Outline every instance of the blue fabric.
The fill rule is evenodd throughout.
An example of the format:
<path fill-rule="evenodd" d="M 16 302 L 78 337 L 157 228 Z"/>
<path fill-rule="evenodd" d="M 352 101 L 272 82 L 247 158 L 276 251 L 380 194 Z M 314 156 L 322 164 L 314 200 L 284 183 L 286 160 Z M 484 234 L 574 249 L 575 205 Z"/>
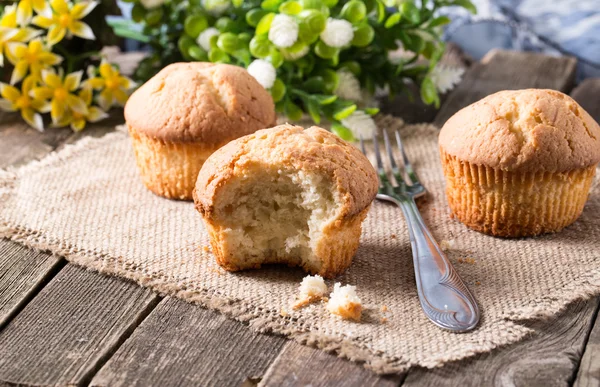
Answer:
<path fill-rule="evenodd" d="M 473 0 L 478 9 L 478 14 L 474 16 L 459 7 L 453 7 L 444 12 L 454 20 L 445 30 L 445 39 L 456 43 L 475 59 L 479 59 L 492 48 L 499 48 L 540 52 L 552 55 L 570 55 L 578 58 L 578 81 L 590 77 L 600 77 L 600 0 Z"/>

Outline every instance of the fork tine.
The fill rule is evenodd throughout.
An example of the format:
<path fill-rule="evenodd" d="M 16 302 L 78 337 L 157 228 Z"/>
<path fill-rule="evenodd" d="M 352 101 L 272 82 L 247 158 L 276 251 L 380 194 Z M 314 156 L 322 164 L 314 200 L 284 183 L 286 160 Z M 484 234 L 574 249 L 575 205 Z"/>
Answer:
<path fill-rule="evenodd" d="M 386 149 L 390 162 L 393 175 L 398 185 L 402 185 L 405 184 L 404 179 L 403 179 L 397 164 L 394 158 L 394 156 L 387 131 L 388 130 L 383 130 L 384 141 Z"/>
<path fill-rule="evenodd" d="M 377 167 L 377 170 L 381 184 L 383 185 L 390 184 L 390 182 L 385 171 L 384 166 L 382 160 L 376 133 L 373 133 L 373 142 L 374 148 Z"/>
<path fill-rule="evenodd" d="M 364 140 L 361 133 L 361 135 L 359 137 L 360 143 L 360 147 L 362 152 L 366 157 L 367 155 L 367 153 L 365 147 Z"/>
<path fill-rule="evenodd" d="M 412 185 L 419 183 L 418 177 L 411 164 L 407 156 L 400 136 L 398 130 L 396 130 L 395 135 L 398 147 L 400 149 L 405 169 L 407 176 L 408 183 Z"/>

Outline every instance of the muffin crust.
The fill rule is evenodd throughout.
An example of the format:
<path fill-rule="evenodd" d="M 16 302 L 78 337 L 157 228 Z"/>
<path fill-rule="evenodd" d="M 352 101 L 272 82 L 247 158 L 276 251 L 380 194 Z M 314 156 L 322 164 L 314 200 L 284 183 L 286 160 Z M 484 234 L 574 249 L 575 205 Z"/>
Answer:
<path fill-rule="evenodd" d="M 491 95 L 459 111 L 446 122 L 440 133 L 439 142 L 440 146 L 447 154 L 476 165 L 482 165 L 507 171 L 532 172 L 536 171 L 563 172 L 592 166 L 600 162 L 600 127 L 589 114 L 570 97 L 558 91 L 538 89 L 506 90 Z"/>
<path fill-rule="evenodd" d="M 231 65 L 194 62 L 172 64 L 166 67 L 132 94 L 125 108 L 125 116 L 128 126 L 149 137 L 172 143 L 183 142 L 199 142 L 211 147 L 218 147 L 234 139 L 261 129 L 273 126 L 276 121 L 274 104 L 270 95 L 244 68 Z"/>

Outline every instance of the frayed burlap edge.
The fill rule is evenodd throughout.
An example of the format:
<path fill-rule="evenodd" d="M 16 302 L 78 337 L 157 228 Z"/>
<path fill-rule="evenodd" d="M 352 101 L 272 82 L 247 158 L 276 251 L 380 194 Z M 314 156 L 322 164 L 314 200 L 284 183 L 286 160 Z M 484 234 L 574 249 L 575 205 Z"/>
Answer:
<path fill-rule="evenodd" d="M 122 262 L 119 258 L 78 249 L 57 240 L 50 240 L 40 232 L 22 228 L 4 220 L 0 222 L 0 237 L 14 241 L 36 250 L 48 252 L 61 257 L 72 263 L 103 274 L 119 276 L 133 281 L 141 286 L 149 288 L 164 296 L 172 296 L 222 313 L 229 317 L 247 324 L 254 331 L 281 335 L 306 345 L 334 353 L 355 362 L 364 363 L 365 367 L 379 374 L 401 373 L 414 366 L 429 368 L 439 367 L 448 362 L 459 360 L 518 342 L 535 333 L 532 329 L 519 324 L 518 321 L 551 318 L 575 301 L 587 299 L 600 294 L 600 268 L 572 281 L 568 284 L 491 323 L 488 328 L 480 328 L 496 333 L 485 336 L 494 338 L 486 341 L 470 339 L 468 333 L 464 334 L 464 344 L 459 352 L 455 350 L 433 354 L 430 358 L 418 361 L 408 359 L 387 357 L 383 353 L 375 351 L 351 340 L 333 336 L 314 330 L 308 332 L 288 323 L 294 318 L 281 316 L 279 310 L 258 307 L 239 299 L 229 298 L 215 291 L 193 289 L 185 283 L 166 283 L 163 273 L 116 270 Z M 120 137 L 124 134 L 115 131 L 99 139 L 87 138 L 38 160 L 17 169 L 0 170 L 0 214 L 15 185 L 19 175 L 40 169 L 55 162 L 64 162 L 91 148 L 97 147 Z M 421 124 L 403 126 L 403 131 L 421 130 L 432 125 Z M 378 121 L 397 127 L 403 125 L 386 116 Z M 502 334 L 498 334 L 498 325 L 502 326 Z"/>

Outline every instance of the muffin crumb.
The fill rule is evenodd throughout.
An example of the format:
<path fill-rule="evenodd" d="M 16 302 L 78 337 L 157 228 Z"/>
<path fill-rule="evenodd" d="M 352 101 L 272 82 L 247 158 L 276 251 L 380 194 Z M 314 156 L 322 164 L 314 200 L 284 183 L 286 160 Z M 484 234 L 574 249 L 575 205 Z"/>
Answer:
<path fill-rule="evenodd" d="M 391 234 L 391 238 L 393 239 L 397 239 L 395 238 L 397 237 L 396 234 Z"/>
<path fill-rule="evenodd" d="M 311 275 L 304 277 L 300 285 L 299 290 L 298 300 L 293 304 L 293 309 L 298 309 L 303 307 L 309 304 L 320 300 L 327 294 L 328 290 L 323 278 L 320 275 L 310 276 Z"/>
<path fill-rule="evenodd" d="M 359 322 L 362 314 L 362 303 L 356 292 L 356 287 L 349 285 L 341 286 L 340 282 L 334 285 L 334 291 L 330 294 L 330 299 L 327 305 L 327 310 L 331 313 L 339 316 L 343 319 L 353 320 L 354 321 Z"/>
<path fill-rule="evenodd" d="M 386 317 L 382 317 L 380 321 L 380 322 L 385 324 L 386 322 L 387 324 L 388 319 Z"/>
<path fill-rule="evenodd" d="M 388 311 L 388 307 L 385 305 L 384 304 L 381 308 L 382 313 L 383 312 L 387 312 Z"/>
<path fill-rule="evenodd" d="M 480 281 L 476 281 L 475 284 L 476 286 L 480 286 L 481 284 L 481 282 Z"/>
<path fill-rule="evenodd" d="M 208 253 L 210 251 L 208 246 L 204 245 L 203 247 L 202 245 L 202 250 L 203 252 Z"/>

